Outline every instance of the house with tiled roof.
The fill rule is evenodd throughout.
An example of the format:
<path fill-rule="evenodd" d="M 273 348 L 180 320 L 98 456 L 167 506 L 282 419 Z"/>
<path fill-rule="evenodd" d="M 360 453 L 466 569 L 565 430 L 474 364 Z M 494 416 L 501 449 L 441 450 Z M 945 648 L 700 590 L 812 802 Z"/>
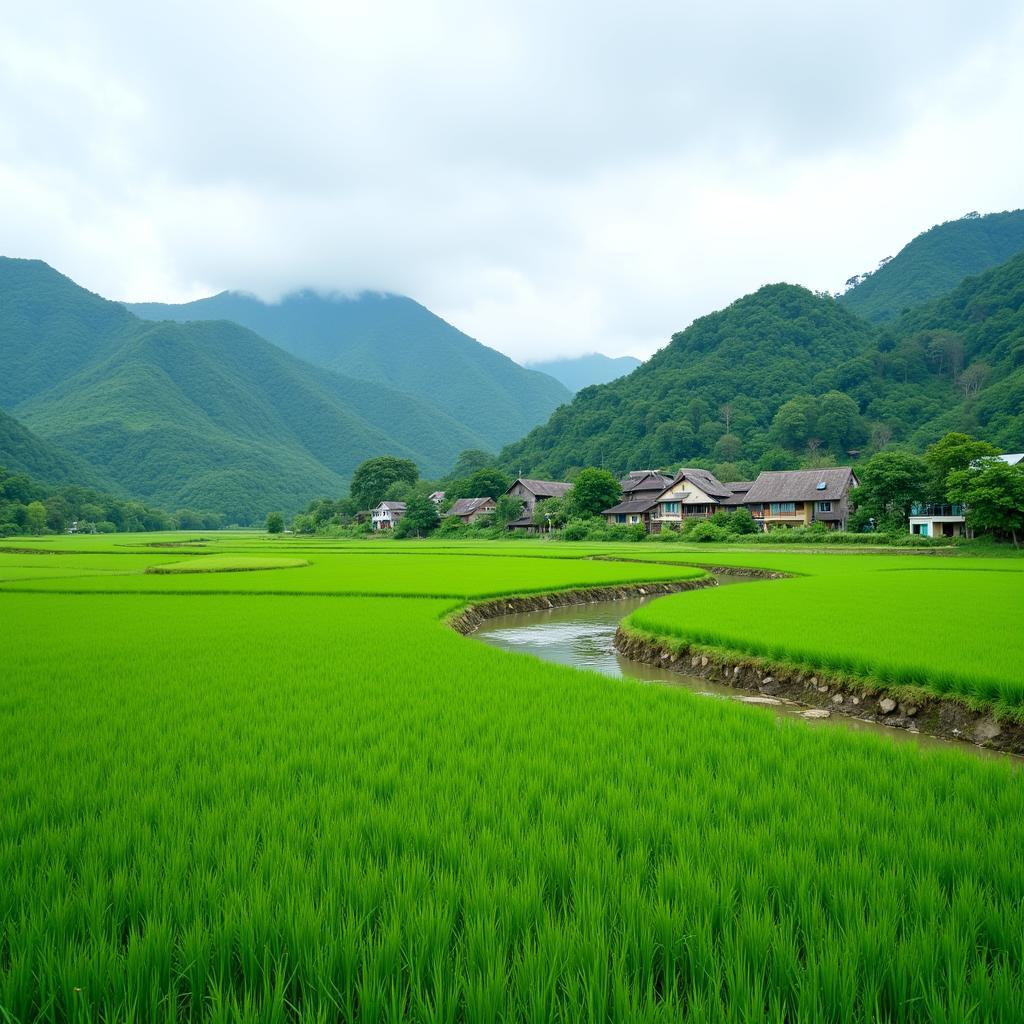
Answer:
<path fill-rule="evenodd" d="M 860 484 L 851 467 L 831 467 L 833 468 L 793 471 L 766 471 L 761 473 L 746 493 L 745 505 L 764 531 L 774 527 L 806 527 L 821 521 L 831 529 L 845 530 L 850 510 L 850 491 Z"/>
<path fill-rule="evenodd" d="M 518 478 L 504 493 L 523 502 L 523 512 L 519 518 L 507 524 L 509 530 L 524 529 L 531 533 L 538 529 L 532 521 L 537 505 L 551 498 L 562 498 L 572 488 L 572 484 L 567 482 L 541 480 L 525 478 Z"/>
<path fill-rule="evenodd" d="M 488 496 L 482 497 L 459 498 L 452 505 L 446 514 L 450 517 L 458 517 L 464 523 L 468 524 L 483 516 L 493 514 L 496 509 L 496 503 L 494 499 Z"/>
<path fill-rule="evenodd" d="M 609 524 L 616 525 L 634 525 L 641 522 L 650 530 L 651 516 L 656 507 L 658 497 L 672 481 L 673 477 L 651 470 L 632 471 L 620 481 L 622 500 L 614 506 L 602 512 Z"/>
<path fill-rule="evenodd" d="M 657 532 L 663 529 L 678 529 L 686 522 L 709 518 L 727 500 L 733 499 L 733 492 L 708 470 L 693 468 L 682 468 L 656 499 L 656 509 L 652 511 L 651 520 L 652 529 Z"/>

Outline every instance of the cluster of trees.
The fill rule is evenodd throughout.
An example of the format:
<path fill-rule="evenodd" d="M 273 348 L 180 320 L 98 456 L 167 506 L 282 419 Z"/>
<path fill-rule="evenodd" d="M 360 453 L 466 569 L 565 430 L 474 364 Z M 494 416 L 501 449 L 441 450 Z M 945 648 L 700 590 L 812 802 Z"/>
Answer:
<path fill-rule="evenodd" d="M 875 528 L 884 532 L 905 532 L 907 520 L 915 505 L 955 503 L 967 506 L 967 525 L 976 532 L 1012 539 L 1016 545 L 1024 529 L 1024 465 L 1011 466 L 997 458 L 999 449 L 987 442 L 959 432 L 951 432 L 927 448 L 923 456 L 897 448 L 876 454 L 858 470 L 861 485 L 855 492 L 856 511 L 850 519 L 853 529 Z"/>
<path fill-rule="evenodd" d="M 53 534 L 67 532 L 70 528 L 85 533 L 137 532 L 182 529 L 216 529 L 224 526 L 223 517 L 220 513 L 202 513 L 186 509 L 172 513 L 150 507 L 140 502 L 122 499 L 91 489 L 74 485 L 53 487 L 42 484 L 24 473 L 12 473 L 0 465 L 0 536 Z"/>

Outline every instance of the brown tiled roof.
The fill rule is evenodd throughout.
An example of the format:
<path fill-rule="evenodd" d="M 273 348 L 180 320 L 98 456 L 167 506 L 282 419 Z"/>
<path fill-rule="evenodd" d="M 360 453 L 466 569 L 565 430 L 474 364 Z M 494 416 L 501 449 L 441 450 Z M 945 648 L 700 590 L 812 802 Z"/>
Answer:
<path fill-rule="evenodd" d="M 636 499 L 634 500 L 627 500 L 603 511 L 602 514 L 644 513 L 648 511 L 657 505 L 657 501 L 653 499 Z"/>
<path fill-rule="evenodd" d="M 736 506 L 743 505 L 747 499 L 746 495 L 752 485 L 752 481 L 743 481 L 739 482 L 728 482 L 723 485 L 732 492 L 729 498 L 721 499 L 720 503 L 724 506 Z"/>
<path fill-rule="evenodd" d="M 715 499 L 729 498 L 733 493 L 708 470 L 689 468 L 681 468 L 668 486 L 673 485 L 684 478 L 691 480 L 706 494 Z"/>
<path fill-rule="evenodd" d="M 840 500 L 857 481 L 850 466 L 833 468 L 795 471 L 763 471 L 746 494 L 747 503 L 790 501 Z"/>
<path fill-rule="evenodd" d="M 512 484 L 520 483 L 537 497 L 560 497 L 573 487 L 571 483 L 565 482 L 540 480 L 524 478 L 520 478 Z"/>
<path fill-rule="evenodd" d="M 486 497 L 463 498 L 457 499 L 448 511 L 447 515 L 465 516 L 469 515 L 488 503 L 493 503 L 493 499 Z"/>

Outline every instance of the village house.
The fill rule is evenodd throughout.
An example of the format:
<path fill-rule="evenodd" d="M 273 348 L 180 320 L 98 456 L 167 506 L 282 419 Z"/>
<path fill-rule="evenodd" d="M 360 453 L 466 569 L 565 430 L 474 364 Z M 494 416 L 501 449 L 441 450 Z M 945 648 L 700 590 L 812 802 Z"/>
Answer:
<path fill-rule="evenodd" d="M 651 470 L 631 471 L 620 483 L 622 494 L 622 501 L 602 513 L 610 525 L 632 525 L 641 523 L 650 530 L 651 515 L 660 495 L 672 482 L 672 477 Z"/>
<path fill-rule="evenodd" d="M 440 506 L 444 501 L 446 496 L 446 491 L 438 490 L 433 492 L 429 496 L 429 498 L 436 506 Z"/>
<path fill-rule="evenodd" d="M 475 497 L 471 498 L 461 498 L 456 500 L 446 514 L 450 517 L 457 517 L 465 524 L 471 523 L 481 517 L 493 514 L 496 509 L 496 503 L 494 499 L 489 497 Z"/>
<path fill-rule="evenodd" d="M 909 530 L 912 535 L 931 537 L 968 537 L 973 535 L 966 527 L 966 507 L 959 504 L 936 504 L 916 504 L 912 507 L 909 519 Z M 1019 465 L 1024 459 L 1024 453 L 1007 453 L 996 458 L 1010 466 Z"/>
<path fill-rule="evenodd" d="M 406 514 L 406 503 L 395 501 L 383 501 L 372 510 L 372 528 L 377 531 L 393 529 L 399 520 Z"/>
<path fill-rule="evenodd" d="M 689 468 L 679 470 L 671 482 L 657 498 L 657 506 L 652 515 L 651 523 L 655 533 L 666 528 L 673 529 L 681 528 L 682 524 L 697 519 L 708 519 L 725 501 L 733 498 L 733 492 L 708 470 Z"/>
<path fill-rule="evenodd" d="M 561 498 L 572 488 L 572 483 L 519 478 L 506 490 L 505 494 L 521 501 L 524 507 L 521 516 L 507 524 L 509 530 L 524 529 L 530 532 L 536 532 L 538 528 L 533 521 L 533 516 L 537 506 L 550 498 Z"/>
<path fill-rule="evenodd" d="M 764 531 L 774 527 L 806 527 L 816 522 L 823 522 L 829 529 L 845 530 L 850 510 L 849 491 L 860 483 L 850 466 L 794 471 L 763 471 L 746 492 L 744 504 Z"/>

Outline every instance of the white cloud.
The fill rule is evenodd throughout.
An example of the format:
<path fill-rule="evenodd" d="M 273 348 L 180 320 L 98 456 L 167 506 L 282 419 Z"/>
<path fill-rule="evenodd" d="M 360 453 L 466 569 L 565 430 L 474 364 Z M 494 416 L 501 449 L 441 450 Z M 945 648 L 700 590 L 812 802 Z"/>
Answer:
<path fill-rule="evenodd" d="M 0 46 L 0 205 L 6 254 L 41 256 L 88 287 L 114 297 L 173 301 L 233 287 L 272 297 L 298 287 L 394 290 L 412 295 L 483 341 L 522 359 L 589 351 L 648 353 L 686 323 L 767 281 L 789 280 L 831 290 L 932 224 L 968 211 L 1019 207 L 1024 145 L 1017 127 L 1024 97 L 1024 17 L 1011 1 L 974 7 L 937 0 L 899 4 L 617 4 L 323 3 L 130 5 L 126 3 L 52 4 L 8 16 Z"/>

